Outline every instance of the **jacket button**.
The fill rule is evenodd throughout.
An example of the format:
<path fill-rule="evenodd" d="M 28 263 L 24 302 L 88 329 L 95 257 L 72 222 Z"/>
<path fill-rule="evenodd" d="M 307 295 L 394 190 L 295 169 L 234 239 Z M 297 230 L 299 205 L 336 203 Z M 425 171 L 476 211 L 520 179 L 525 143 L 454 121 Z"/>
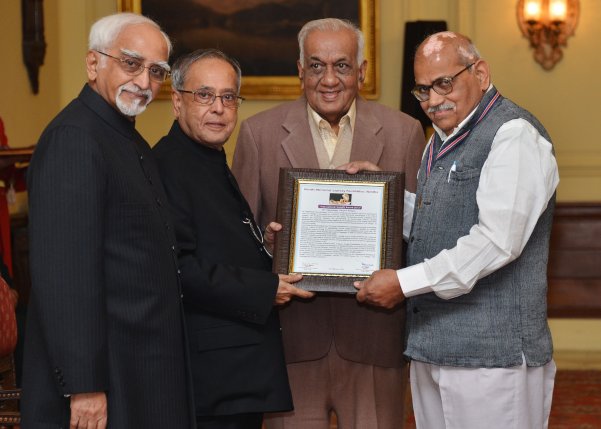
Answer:
<path fill-rule="evenodd" d="M 417 307 L 413 307 L 413 310 L 412 310 L 414 314 L 420 313 L 418 312 L 420 311 Z"/>
<path fill-rule="evenodd" d="M 410 239 L 410 242 L 414 242 L 415 237 L 413 235 Z"/>

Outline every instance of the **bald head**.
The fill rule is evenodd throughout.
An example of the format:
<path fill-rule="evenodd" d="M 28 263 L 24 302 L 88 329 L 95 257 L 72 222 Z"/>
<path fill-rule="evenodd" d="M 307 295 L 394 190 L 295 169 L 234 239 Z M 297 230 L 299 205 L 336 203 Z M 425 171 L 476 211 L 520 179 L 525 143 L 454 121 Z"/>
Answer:
<path fill-rule="evenodd" d="M 440 59 L 440 57 L 450 55 L 455 56 L 458 62 L 466 65 L 480 59 L 480 55 L 477 49 L 469 38 L 458 33 L 447 31 L 433 34 L 424 40 L 417 49 L 415 57 L 423 57 L 429 59 Z"/>
<path fill-rule="evenodd" d="M 467 117 L 479 103 L 490 84 L 490 78 L 488 64 L 480 56 L 479 52 L 468 37 L 454 32 L 441 32 L 432 35 L 425 39 L 419 46 L 415 55 L 414 66 L 416 89 L 422 92 L 419 98 L 421 107 L 435 125 L 439 127 L 448 135 Z"/>

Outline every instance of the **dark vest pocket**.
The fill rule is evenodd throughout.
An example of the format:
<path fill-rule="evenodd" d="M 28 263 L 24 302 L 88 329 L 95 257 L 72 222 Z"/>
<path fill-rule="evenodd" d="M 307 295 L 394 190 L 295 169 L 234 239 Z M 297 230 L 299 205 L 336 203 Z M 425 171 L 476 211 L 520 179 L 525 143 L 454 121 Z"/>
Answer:
<path fill-rule="evenodd" d="M 455 171 L 451 171 L 448 177 L 448 183 L 453 184 L 462 185 L 466 182 L 474 179 L 479 180 L 481 170 L 480 168 L 466 167 L 464 168 L 460 168 Z"/>

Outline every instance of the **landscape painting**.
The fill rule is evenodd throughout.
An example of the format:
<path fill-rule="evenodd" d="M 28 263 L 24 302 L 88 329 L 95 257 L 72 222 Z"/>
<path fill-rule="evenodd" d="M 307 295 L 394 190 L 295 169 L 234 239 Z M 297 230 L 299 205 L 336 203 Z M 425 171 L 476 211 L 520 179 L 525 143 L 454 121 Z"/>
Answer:
<path fill-rule="evenodd" d="M 329 17 L 347 19 L 359 25 L 366 36 L 365 56 L 368 60 L 368 68 L 375 71 L 375 0 L 366 1 L 332 0 L 169 0 L 121 0 L 120 10 L 139 12 L 157 21 L 172 39 L 174 47 L 172 60 L 183 54 L 199 48 L 217 48 L 238 60 L 243 72 L 242 95 L 251 98 L 273 99 L 278 98 L 293 98 L 300 94 L 296 63 L 299 54 L 298 50 L 297 33 L 308 20 Z M 373 92 L 375 88 L 375 72 L 365 79 L 372 87 L 368 92 Z"/>

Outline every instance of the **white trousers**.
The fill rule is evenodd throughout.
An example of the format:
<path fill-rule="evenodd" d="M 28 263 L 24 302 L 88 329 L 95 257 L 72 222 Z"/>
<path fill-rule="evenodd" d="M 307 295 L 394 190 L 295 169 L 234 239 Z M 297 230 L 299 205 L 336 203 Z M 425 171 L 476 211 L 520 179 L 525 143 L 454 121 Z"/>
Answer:
<path fill-rule="evenodd" d="M 547 429 L 550 412 L 556 367 L 553 360 L 543 367 L 527 367 L 525 362 L 520 366 L 508 368 L 465 368 L 433 365 L 416 361 L 411 361 L 410 374 L 410 384 L 417 429 Z"/>

